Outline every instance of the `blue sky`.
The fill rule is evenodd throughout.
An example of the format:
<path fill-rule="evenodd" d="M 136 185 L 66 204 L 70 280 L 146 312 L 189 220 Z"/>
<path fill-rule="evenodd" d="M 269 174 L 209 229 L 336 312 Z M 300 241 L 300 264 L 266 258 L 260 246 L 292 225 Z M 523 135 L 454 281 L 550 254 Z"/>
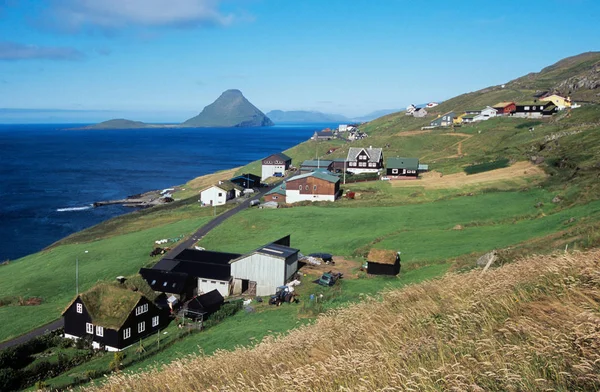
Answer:
<path fill-rule="evenodd" d="M 194 115 L 228 88 L 237 88 L 261 110 L 314 110 L 356 117 L 378 109 L 404 108 L 409 104 L 446 99 L 459 94 L 502 83 L 540 69 L 568 56 L 600 49 L 600 3 L 596 0 L 490 1 L 309 0 L 0 0 L 0 107 L 21 110 L 0 110 L 0 122 L 46 121 L 101 121 L 115 116 L 145 121 L 182 121 Z M 62 109 L 56 112 L 36 109 Z"/>

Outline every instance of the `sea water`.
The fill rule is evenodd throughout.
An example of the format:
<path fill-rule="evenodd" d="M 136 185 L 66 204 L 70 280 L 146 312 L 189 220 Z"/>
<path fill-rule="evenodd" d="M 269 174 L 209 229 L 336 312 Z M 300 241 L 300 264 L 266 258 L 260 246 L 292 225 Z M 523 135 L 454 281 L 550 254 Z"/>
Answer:
<path fill-rule="evenodd" d="M 132 211 L 131 208 L 114 205 L 93 208 L 92 203 L 96 201 L 118 199 L 152 190 L 162 189 L 182 184 L 198 176 L 243 165 L 289 148 L 310 138 L 315 131 L 334 124 L 291 125 L 256 128 L 167 128 L 124 130 L 71 130 L 81 124 L 37 125 L 0 125 L 0 240 L 0 261 L 13 260 L 38 251 L 63 237 L 111 218 Z"/>

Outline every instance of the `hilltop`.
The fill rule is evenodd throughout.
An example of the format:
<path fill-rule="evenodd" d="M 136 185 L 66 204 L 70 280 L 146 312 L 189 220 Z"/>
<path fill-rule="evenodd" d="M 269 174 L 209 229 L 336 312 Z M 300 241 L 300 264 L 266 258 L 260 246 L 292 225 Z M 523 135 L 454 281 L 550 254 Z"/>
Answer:
<path fill-rule="evenodd" d="M 246 99 L 240 91 L 235 89 L 224 91 L 219 98 L 211 104 L 205 107 L 200 114 L 184 122 L 181 126 L 196 127 L 251 127 L 270 126 L 274 125 L 272 121 Z"/>

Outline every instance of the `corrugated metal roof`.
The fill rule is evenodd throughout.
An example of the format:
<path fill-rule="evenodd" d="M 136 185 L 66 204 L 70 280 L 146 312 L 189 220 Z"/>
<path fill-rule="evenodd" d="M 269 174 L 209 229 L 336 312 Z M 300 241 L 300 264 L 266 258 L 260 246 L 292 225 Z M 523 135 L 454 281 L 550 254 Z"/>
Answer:
<path fill-rule="evenodd" d="M 302 162 L 301 167 L 326 167 L 332 164 L 334 162 L 331 160 L 304 160 L 306 161 Z"/>
<path fill-rule="evenodd" d="M 395 169 L 397 168 L 414 170 L 418 170 L 419 164 L 419 158 L 408 158 L 398 157 L 396 158 L 387 158 L 386 168 L 391 168 Z"/>
<path fill-rule="evenodd" d="M 287 184 L 283 183 L 278 186 L 269 191 L 270 192 L 265 193 L 265 195 L 273 194 L 277 194 L 286 195 L 286 185 Z"/>
<path fill-rule="evenodd" d="M 260 248 L 256 252 L 282 258 L 287 258 L 299 252 L 299 250 L 285 246 L 272 243 Z"/>

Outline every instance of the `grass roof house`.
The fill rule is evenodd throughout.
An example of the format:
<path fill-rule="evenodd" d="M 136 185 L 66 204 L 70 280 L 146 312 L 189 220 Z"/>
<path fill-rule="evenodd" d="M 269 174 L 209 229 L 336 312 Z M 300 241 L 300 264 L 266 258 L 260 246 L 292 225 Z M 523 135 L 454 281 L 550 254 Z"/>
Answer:
<path fill-rule="evenodd" d="M 367 257 L 367 273 L 374 275 L 397 275 L 400 271 L 400 252 L 391 250 L 371 249 Z"/>
<path fill-rule="evenodd" d="M 110 351 L 119 351 L 156 331 L 168 322 L 168 313 L 160 309 L 154 302 L 157 298 L 157 294 L 151 289 L 143 278 L 137 276 L 120 283 L 100 283 L 89 290 L 79 295 L 71 302 L 62 315 L 64 319 L 64 337 L 74 339 L 87 338 L 91 340 L 94 348 L 104 348 Z"/>

